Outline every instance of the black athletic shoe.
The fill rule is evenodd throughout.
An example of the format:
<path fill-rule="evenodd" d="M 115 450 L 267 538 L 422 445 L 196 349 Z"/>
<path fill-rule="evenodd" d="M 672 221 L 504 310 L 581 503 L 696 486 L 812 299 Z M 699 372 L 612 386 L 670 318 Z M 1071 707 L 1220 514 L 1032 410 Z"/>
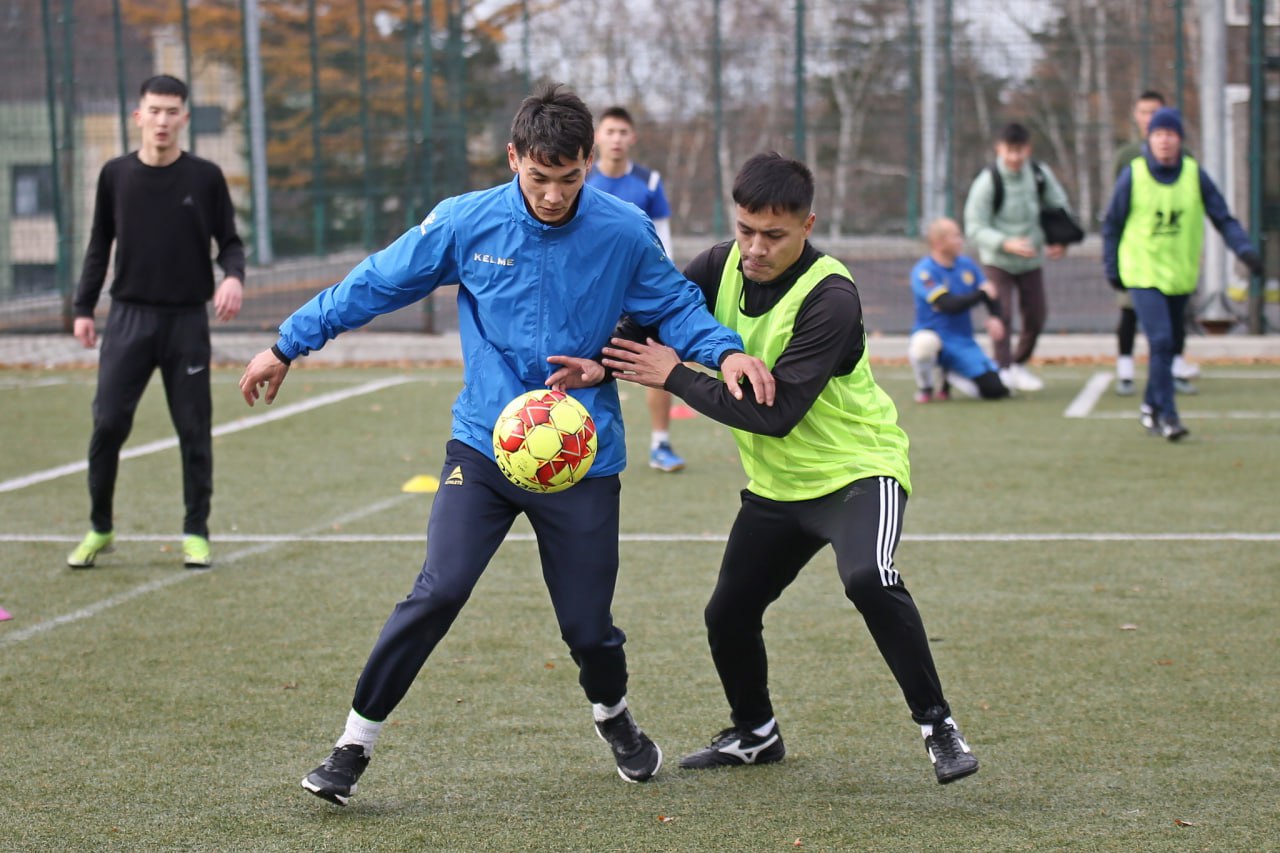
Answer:
<path fill-rule="evenodd" d="M 362 746 L 357 744 L 347 744 L 335 748 L 331 754 L 323 763 L 304 778 L 301 783 L 303 788 L 321 798 L 344 807 L 351 796 L 355 796 L 358 780 L 368 765 L 370 760 Z"/>
<path fill-rule="evenodd" d="M 786 752 L 777 724 L 767 736 L 760 736 L 747 729 L 729 728 L 719 732 L 708 746 L 683 757 L 678 766 L 687 769 L 705 769 L 717 767 L 775 763 L 783 759 Z"/>
<path fill-rule="evenodd" d="M 620 777 L 629 782 L 642 782 L 650 780 L 661 767 L 663 757 L 661 749 L 637 726 L 629 710 L 624 709 L 621 713 L 605 721 L 595 723 L 597 734 L 612 748 Z"/>
<path fill-rule="evenodd" d="M 973 755 L 954 724 L 945 721 L 934 725 L 933 733 L 925 738 L 926 750 L 934 767 L 938 782 L 944 784 L 960 779 L 977 772 L 979 765 L 977 758 Z"/>
<path fill-rule="evenodd" d="M 1178 419 L 1168 419 L 1161 417 L 1158 422 L 1160 436 L 1172 442 L 1178 441 L 1189 435 L 1189 431 Z"/>

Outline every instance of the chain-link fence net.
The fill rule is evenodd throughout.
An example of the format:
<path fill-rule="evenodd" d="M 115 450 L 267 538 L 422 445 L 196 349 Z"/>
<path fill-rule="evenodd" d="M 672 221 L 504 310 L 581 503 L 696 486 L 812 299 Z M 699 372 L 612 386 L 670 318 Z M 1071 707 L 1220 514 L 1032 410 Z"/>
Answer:
<path fill-rule="evenodd" d="M 796 0 L 789 3 L 668 0 L 499 0 L 3 0 L 0 4 L 0 178 L 6 203 L 0 214 L 0 330 L 61 330 L 80 269 L 99 169 L 105 161 L 138 146 L 132 115 L 143 78 L 168 72 L 191 83 L 191 120 L 183 147 L 222 166 L 231 186 L 251 264 L 241 328 L 272 328 L 289 310 L 420 219 L 442 197 L 508 180 L 505 145 L 511 115 L 530 88 L 548 80 L 567 83 L 597 111 L 622 103 L 638 121 L 637 160 L 661 171 L 672 207 L 677 263 L 728 234 L 732 208 L 727 196 L 737 166 L 753 153 L 772 148 L 807 161 L 818 179 L 816 244 L 847 262 L 859 283 L 871 331 L 901 332 L 911 325 L 906 273 L 923 248 L 917 236 L 927 216 L 961 212 L 969 182 L 989 158 L 998 127 L 1015 119 L 1032 129 L 1034 152 L 1062 180 L 1081 219 L 1095 234 L 1113 185 L 1113 154 L 1135 134 L 1130 112 L 1137 93 L 1154 87 L 1185 111 L 1189 146 L 1197 147 L 1200 44 L 1196 4 L 1187 0 Z M 1115 322 L 1095 236 L 1049 268 L 1050 330 L 1100 331 Z M 1228 2 L 1228 116 L 1233 174 L 1216 177 L 1237 216 L 1248 214 L 1247 92 L 1248 0 Z M 453 323 L 452 294 L 444 293 L 376 322 L 375 327 L 440 332 Z M 1273 157 L 1267 198 L 1280 199 Z M 1268 129 L 1280 139 L 1280 110 L 1272 109 Z M 1263 44 L 1274 54 L 1280 41 L 1273 25 Z"/>

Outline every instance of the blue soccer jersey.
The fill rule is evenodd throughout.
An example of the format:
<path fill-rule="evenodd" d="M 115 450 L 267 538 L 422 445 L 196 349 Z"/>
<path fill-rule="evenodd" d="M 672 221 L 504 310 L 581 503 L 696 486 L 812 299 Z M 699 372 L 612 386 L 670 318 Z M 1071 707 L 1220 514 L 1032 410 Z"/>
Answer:
<path fill-rule="evenodd" d="M 623 200 L 633 203 L 643 211 L 654 221 L 671 218 L 671 212 L 660 174 L 658 172 L 633 163 L 629 171 L 621 177 L 614 178 L 605 175 L 597 169 L 593 169 L 587 176 L 586 183 Z"/>
<path fill-rule="evenodd" d="M 935 308 L 934 302 L 943 295 L 948 293 L 960 297 L 966 296 L 976 291 L 985 280 L 980 267 L 968 257 L 960 255 L 952 268 L 945 267 L 928 255 L 917 263 L 911 273 L 911 284 L 915 307 L 915 320 L 912 331 L 931 330 L 939 334 L 945 345 L 948 340 L 957 338 L 972 339 L 973 327 L 969 311 L 948 314 Z"/>

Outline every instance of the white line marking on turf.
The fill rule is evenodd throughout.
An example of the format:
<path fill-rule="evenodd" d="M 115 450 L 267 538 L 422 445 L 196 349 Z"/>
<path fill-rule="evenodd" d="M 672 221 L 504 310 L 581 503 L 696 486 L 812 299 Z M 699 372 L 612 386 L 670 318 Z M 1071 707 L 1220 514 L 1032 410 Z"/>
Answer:
<path fill-rule="evenodd" d="M 1108 387 L 1112 376 L 1110 372 L 1096 372 L 1087 380 L 1086 384 L 1064 411 L 1064 418 L 1083 418 L 1089 416 L 1097 402 Z"/>
<path fill-rule="evenodd" d="M 0 636 L 0 649 L 17 644 L 62 626 L 90 618 L 128 601 L 192 578 L 211 574 L 213 570 L 195 570 L 177 569 L 175 573 L 150 581 L 84 607 Z M 374 515 L 417 496 L 410 494 L 400 494 L 353 511 L 316 526 L 291 538 L 248 540 L 260 543 L 231 553 L 214 561 L 216 566 L 221 567 L 270 550 L 280 544 L 295 541 L 310 541 L 319 531 Z M 118 537 L 116 541 L 152 541 L 159 538 L 170 540 L 174 537 Z"/>
<path fill-rule="evenodd" d="M 1190 412 L 1183 410 L 1178 413 L 1181 420 L 1198 419 L 1206 420 L 1217 419 L 1233 419 L 1244 420 L 1261 419 L 1265 420 L 1280 418 L 1280 411 L 1235 411 L 1215 412 L 1211 411 L 1199 412 Z M 1136 419 L 1136 409 L 1131 412 L 1102 412 L 1089 416 L 1094 419 Z"/>
<path fill-rule="evenodd" d="M 1280 541 L 1280 532 L 1256 533 L 1237 531 L 1216 532 L 1148 533 L 1113 532 L 1109 533 L 971 533 L 903 534 L 902 541 L 941 542 L 1043 542 L 1066 541 L 1095 542 L 1118 541 Z M 424 533 L 398 534 L 332 534 L 319 532 L 295 534 L 232 534 L 215 536 L 218 543 L 244 543 L 277 544 L 308 543 L 325 544 L 416 543 L 427 541 Z M 690 534 L 635 533 L 619 535 L 622 542 L 724 543 L 727 538 L 726 534 Z M 83 537 L 60 534 L 0 534 L 0 543 L 76 543 Z M 158 542 L 173 541 L 172 535 L 142 535 L 118 535 L 116 542 Z M 518 542 L 537 541 L 533 533 L 507 534 L 505 541 Z"/>
<path fill-rule="evenodd" d="M 373 381 L 340 391 L 332 392 L 276 409 L 272 409 L 261 415 L 247 416 L 215 427 L 210 431 L 213 437 L 230 434 L 266 424 L 351 398 L 415 381 L 413 376 L 395 376 Z M 63 465 L 0 482 L 0 493 L 13 491 L 53 479 L 87 470 L 87 460 Z M 121 451 L 120 460 L 136 458 L 176 447 L 178 443 L 176 436 L 151 442 Z"/>

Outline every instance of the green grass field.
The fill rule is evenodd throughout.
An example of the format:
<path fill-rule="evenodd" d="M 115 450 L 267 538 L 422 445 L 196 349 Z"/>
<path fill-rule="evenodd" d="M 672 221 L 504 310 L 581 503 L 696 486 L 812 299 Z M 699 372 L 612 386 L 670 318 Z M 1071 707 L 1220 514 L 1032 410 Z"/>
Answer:
<path fill-rule="evenodd" d="M 122 461 L 117 496 L 118 550 L 89 572 L 66 569 L 63 558 L 88 526 L 83 461 L 95 374 L 0 370 L 0 604 L 15 617 L 0 624 L 0 850 L 424 851 L 1280 850 L 1280 665 L 1280 557 L 1275 460 L 1280 409 L 1276 366 L 1209 366 L 1197 396 L 1180 401 L 1192 438 L 1178 445 L 1146 437 L 1135 422 L 1136 401 L 1104 394 L 1078 418 L 1063 416 L 1097 368 L 1049 366 L 1046 392 L 1003 403 L 912 404 L 906 367 L 878 367 L 911 437 L 914 488 L 896 564 L 919 603 L 950 702 L 983 767 L 977 777 L 939 787 L 901 696 L 838 581 L 830 554 L 821 554 L 766 617 L 774 697 L 790 753 L 781 765 L 697 774 L 677 770 L 675 760 L 727 724 L 727 710 L 707 653 L 701 619 L 743 479 L 728 432 L 704 418 L 676 421 L 674 439 L 691 467 L 675 476 L 646 468 L 647 420 L 638 388 L 626 394 L 633 467 L 623 475 L 623 568 L 614 617 L 629 635 L 632 710 L 668 756 L 653 784 L 624 785 L 596 734 L 539 576 L 535 546 L 521 523 L 384 733 L 358 795 L 344 811 L 304 793 L 297 781 L 327 754 L 344 720 L 354 683 L 379 627 L 418 571 L 430 495 L 401 492 L 411 476 L 438 475 L 458 369 L 295 369 L 273 409 L 245 408 L 229 369 L 215 372 L 214 571 L 180 568 L 181 485 L 176 450 L 164 447 Z M 145 396 L 127 451 L 172 436 L 158 383 Z M 337 395 L 309 412 L 288 407 Z"/>

